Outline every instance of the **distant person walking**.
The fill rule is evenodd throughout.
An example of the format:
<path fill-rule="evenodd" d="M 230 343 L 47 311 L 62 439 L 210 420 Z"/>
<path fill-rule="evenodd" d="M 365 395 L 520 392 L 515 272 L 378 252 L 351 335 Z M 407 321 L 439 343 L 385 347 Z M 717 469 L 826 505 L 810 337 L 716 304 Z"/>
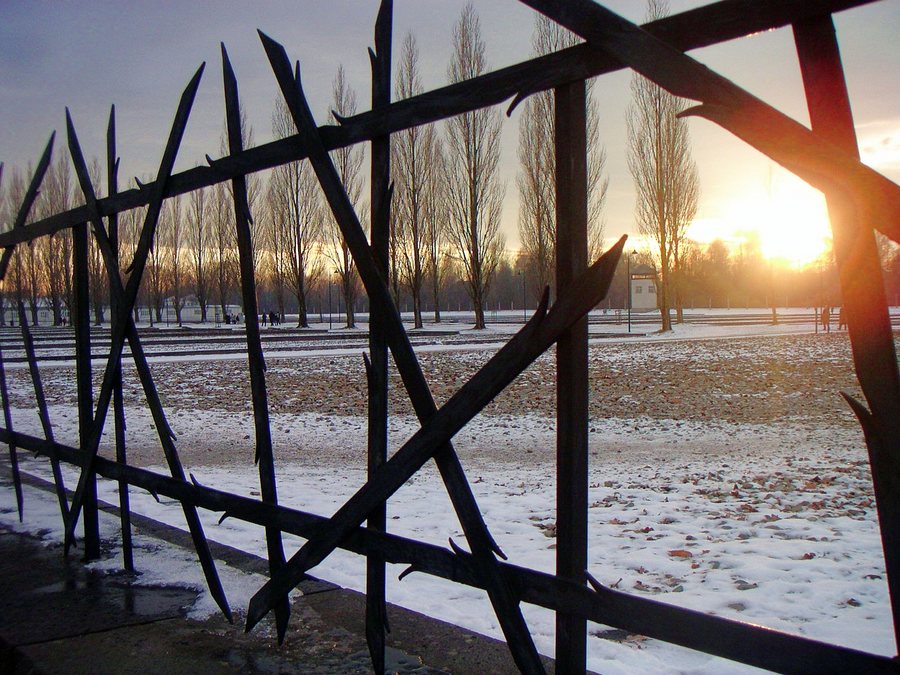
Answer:
<path fill-rule="evenodd" d="M 267 325 L 267 316 L 265 312 L 263 312 L 261 316 L 261 323 L 262 327 Z"/>
<path fill-rule="evenodd" d="M 830 317 L 831 311 L 829 306 L 825 306 L 822 310 L 822 322 L 823 328 L 825 332 L 830 332 Z"/>
<path fill-rule="evenodd" d="M 842 305 L 839 311 L 839 319 L 838 330 L 846 329 L 846 321 L 844 312 L 844 308 Z"/>

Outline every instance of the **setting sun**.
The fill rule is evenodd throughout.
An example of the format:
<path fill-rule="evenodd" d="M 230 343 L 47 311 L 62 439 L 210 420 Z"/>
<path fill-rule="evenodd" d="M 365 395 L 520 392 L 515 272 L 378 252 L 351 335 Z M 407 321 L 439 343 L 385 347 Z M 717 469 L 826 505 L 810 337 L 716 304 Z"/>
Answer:
<path fill-rule="evenodd" d="M 822 194 L 788 172 L 779 170 L 770 175 L 764 183 L 756 186 L 748 186 L 745 192 L 734 197 L 717 217 L 694 221 L 687 235 L 703 244 L 719 238 L 734 246 L 751 241 L 757 242 L 764 257 L 772 262 L 796 268 L 804 267 L 818 260 L 831 248 L 831 234 L 825 202 Z"/>

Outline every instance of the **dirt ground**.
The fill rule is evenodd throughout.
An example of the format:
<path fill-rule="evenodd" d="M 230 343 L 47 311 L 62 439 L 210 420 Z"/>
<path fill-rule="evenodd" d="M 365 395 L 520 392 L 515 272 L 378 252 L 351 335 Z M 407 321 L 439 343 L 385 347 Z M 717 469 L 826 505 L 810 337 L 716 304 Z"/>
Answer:
<path fill-rule="evenodd" d="M 606 454 L 627 453 L 652 460 L 678 437 L 689 440 L 694 453 L 772 444 L 781 424 L 824 439 L 858 433 L 858 426 L 839 391 L 859 396 L 846 333 L 717 339 L 602 343 L 590 347 L 590 409 L 592 441 L 602 440 Z M 366 395 L 362 355 L 334 355 L 268 359 L 267 383 L 272 432 L 278 455 L 295 461 L 364 462 Z M 178 450 L 187 465 L 226 462 L 245 457 L 253 441 L 249 379 L 244 359 L 153 362 L 153 375 L 169 420 L 179 437 Z M 551 462 L 556 393 L 554 358 L 552 350 L 523 373 L 454 441 L 461 452 L 484 461 Z M 420 363 L 439 406 L 494 354 L 490 348 L 455 351 L 421 351 Z M 134 371 L 126 367 L 124 392 L 129 416 L 129 462 L 157 465 L 162 458 Z M 42 374 L 60 440 L 75 434 L 74 387 L 72 367 L 44 367 Z M 416 422 L 398 374 L 392 368 L 390 388 L 392 443 L 399 443 L 415 431 Z M 9 371 L 13 406 L 24 409 L 35 407 L 27 368 Z M 734 425 L 754 425 L 753 438 L 731 443 Z M 94 366 L 98 388 L 102 368 Z"/>
<path fill-rule="evenodd" d="M 854 423 L 838 391 L 845 390 L 859 396 L 846 333 L 686 341 L 598 344 L 590 347 L 590 415 L 596 419 L 606 417 L 693 420 L 717 419 L 734 423 L 766 423 L 790 418 L 825 424 Z M 269 360 L 267 380 L 270 409 L 274 413 L 314 412 L 329 415 L 366 415 L 365 374 L 361 355 Z M 167 409 L 250 410 L 250 385 L 244 360 L 154 363 L 153 374 Z M 487 415 L 555 414 L 555 358 L 551 352 L 537 361 L 508 387 L 485 411 Z M 494 353 L 488 350 L 421 352 L 420 362 L 438 405 L 448 399 Z M 392 367 L 390 404 L 392 411 L 404 416 L 413 413 L 399 377 Z M 128 390 L 134 398 L 141 392 L 135 379 Z"/>

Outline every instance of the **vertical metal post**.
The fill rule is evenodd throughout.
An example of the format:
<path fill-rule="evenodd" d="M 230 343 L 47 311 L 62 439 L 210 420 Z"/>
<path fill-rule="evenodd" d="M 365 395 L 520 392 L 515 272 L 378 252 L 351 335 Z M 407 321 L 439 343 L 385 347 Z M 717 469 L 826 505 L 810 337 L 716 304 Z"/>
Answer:
<path fill-rule="evenodd" d="M 584 584 L 587 564 L 587 523 L 588 389 L 587 318 L 583 317 L 559 339 L 557 350 L 557 575 Z M 587 268 L 587 160 L 585 83 L 581 81 L 554 89 L 555 105 L 556 214 L 557 223 L 556 270 L 557 296 L 563 297 L 573 279 Z M 556 673 L 584 673 L 586 668 L 586 623 L 584 619 L 558 612 L 556 618 Z"/>
<path fill-rule="evenodd" d="M 391 310 L 370 297 L 369 318 L 368 416 L 368 474 L 370 478 L 387 461 L 388 433 L 388 358 L 383 316 Z M 390 136 L 386 135 L 372 139 L 370 195 L 371 215 L 371 247 L 375 265 L 388 282 L 390 223 Z M 385 561 L 380 555 L 369 553 L 367 557 L 366 600 L 366 637 L 374 672 L 380 674 L 385 672 L 385 633 L 387 627 L 385 582 L 386 578 Z M 375 49 L 369 51 L 372 71 L 372 110 L 390 105 L 392 21 L 392 0 L 382 0 L 375 24 Z M 367 521 L 367 527 L 373 531 L 386 532 L 386 505 L 382 505 L 371 514 Z"/>
<path fill-rule="evenodd" d="M 89 445 L 93 422 L 93 396 L 91 360 L 89 288 L 88 265 L 88 238 L 87 223 L 73 227 L 74 271 L 74 289 L 75 311 L 74 315 L 76 363 L 76 376 L 80 447 L 85 453 Z M 96 477 L 92 469 L 86 479 L 83 503 L 84 559 L 89 560 L 98 558 L 100 554 L 96 483 Z"/>
<path fill-rule="evenodd" d="M 900 645 L 900 492 L 896 488 L 896 478 L 900 470 L 900 378 L 886 297 L 873 229 L 874 223 L 860 222 L 857 207 L 844 195 L 830 192 L 826 196 L 834 239 L 834 249 L 839 271 L 842 295 L 857 375 L 871 412 L 855 401 L 851 401 L 863 427 L 869 452 L 892 607 L 896 643 Z M 832 18 L 827 15 L 793 25 L 794 33 L 808 105 L 812 131 L 854 157 L 859 157 L 852 115 Z"/>
<path fill-rule="evenodd" d="M 119 463 L 127 464 L 127 457 L 125 438 L 126 428 L 122 382 L 121 351 L 117 359 L 113 383 L 113 394 L 116 458 Z M 123 553 L 123 568 L 129 572 L 134 572 L 133 551 L 130 514 L 129 490 L 127 481 L 121 479 L 118 484 L 120 509 L 120 518 Z M 111 106 L 107 135 L 107 184 L 108 197 L 118 192 L 117 183 L 118 160 L 116 154 L 115 107 Z M 108 236 L 116 268 L 108 270 L 110 275 L 119 275 L 118 214 L 108 215 Z M 111 282 L 110 294 L 111 332 L 118 330 L 118 299 Z"/>

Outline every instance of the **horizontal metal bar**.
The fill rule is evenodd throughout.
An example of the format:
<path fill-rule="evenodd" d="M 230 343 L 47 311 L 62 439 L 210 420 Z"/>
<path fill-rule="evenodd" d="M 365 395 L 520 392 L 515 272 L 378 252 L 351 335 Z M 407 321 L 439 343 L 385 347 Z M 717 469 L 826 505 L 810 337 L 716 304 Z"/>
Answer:
<path fill-rule="evenodd" d="M 563 610 L 586 619 L 744 663 L 781 672 L 844 673 L 848 672 L 897 673 L 897 662 L 893 659 L 663 603 L 603 587 L 599 592 L 549 574 L 506 563 L 499 563 L 512 591 L 523 601 L 553 610 Z M 329 518 L 267 503 L 179 480 L 97 456 L 94 461 L 96 474 L 112 480 L 124 480 L 133 486 L 189 504 L 258 525 L 272 527 L 309 539 L 316 536 Z M 475 587 L 480 587 L 471 554 L 456 554 L 447 549 L 398 536 L 359 527 L 341 543 L 341 548 L 359 554 L 375 553 L 391 563 L 410 565 L 412 570 Z M 0 443 L 14 442 L 17 447 L 80 466 L 82 450 L 22 433 L 0 429 Z"/>

